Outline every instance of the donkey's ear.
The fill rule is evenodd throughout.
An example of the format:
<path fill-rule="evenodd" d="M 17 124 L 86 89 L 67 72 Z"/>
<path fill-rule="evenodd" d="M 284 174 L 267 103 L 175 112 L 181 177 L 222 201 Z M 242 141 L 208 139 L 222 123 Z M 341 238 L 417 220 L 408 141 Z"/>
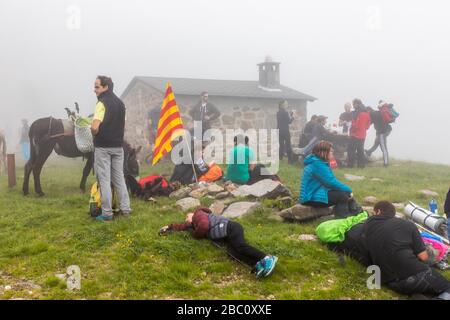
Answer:
<path fill-rule="evenodd" d="M 142 146 L 140 146 L 136 148 L 135 153 L 137 154 L 142 150 Z"/>

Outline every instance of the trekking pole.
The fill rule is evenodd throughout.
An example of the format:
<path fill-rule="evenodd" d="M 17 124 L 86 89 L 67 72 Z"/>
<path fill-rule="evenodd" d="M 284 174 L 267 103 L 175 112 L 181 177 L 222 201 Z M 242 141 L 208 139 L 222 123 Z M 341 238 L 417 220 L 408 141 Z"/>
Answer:
<path fill-rule="evenodd" d="M 190 144 L 190 142 L 189 144 L 186 138 L 186 136 L 184 133 L 183 139 L 186 143 L 187 147 L 189 151 L 189 155 L 191 160 L 191 164 L 192 168 L 196 183 L 198 183 L 198 180 L 194 165 L 194 163 L 191 151 Z"/>

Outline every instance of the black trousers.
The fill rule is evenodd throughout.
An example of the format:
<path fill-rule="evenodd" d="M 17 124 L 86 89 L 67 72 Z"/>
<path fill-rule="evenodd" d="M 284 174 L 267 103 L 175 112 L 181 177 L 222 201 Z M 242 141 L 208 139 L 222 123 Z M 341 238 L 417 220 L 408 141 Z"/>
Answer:
<path fill-rule="evenodd" d="M 293 161 L 293 153 L 291 143 L 291 139 L 290 132 L 281 132 L 280 130 L 279 135 L 279 159 L 282 160 L 284 155 L 285 150 L 288 158 L 288 161 L 291 162 Z"/>
<path fill-rule="evenodd" d="M 411 276 L 406 279 L 391 282 L 387 284 L 389 288 L 401 294 L 411 295 L 414 294 L 427 294 L 438 295 L 444 292 L 450 293 L 450 281 L 448 280 L 437 271 L 431 268 L 427 270 L 419 273 L 415 275 Z"/>
<path fill-rule="evenodd" d="M 170 182 L 175 182 L 177 181 L 184 185 L 185 185 L 189 184 L 193 182 L 193 172 L 192 165 L 190 164 L 179 164 L 174 167 L 174 169 L 172 175 L 170 179 Z"/>
<path fill-rule="evenodd" d="M 351 137 L 350 141 L 348 145 L 347 153 L 348 159 L 348 167 L 354 167 L 356 161 L 359 168 L 364 168 L 366 163 L 366 160 L 364 152 L 364 144 L 365 140 L 362 140 Z"/>
<path fill-rule="evenodd" d="M 245 240 L 243 227 L 238 223 L 233 221 L 229 221 L 227 228 L 227 236 L 224 240 L 226 244 L 229 254 L 252 267 L 254 267 L 258 261 L 264 258 L 266 254 L 255 248 L 249 245 Z"/>
<path fill-rule="evenodd" d="M 309 201 L 303 204 L 305 205 L 318 208 L 322 207 L 326 207 L 335 206 L 333 210 L 334 214 L 336 218 L 343 218 L 347 217 L 351 215 L 349 209 L 350 194 L 347 192 L 334 190 L 330 190 L 328 193 L 328 203 L 317 202 L 313 201 Z"/>

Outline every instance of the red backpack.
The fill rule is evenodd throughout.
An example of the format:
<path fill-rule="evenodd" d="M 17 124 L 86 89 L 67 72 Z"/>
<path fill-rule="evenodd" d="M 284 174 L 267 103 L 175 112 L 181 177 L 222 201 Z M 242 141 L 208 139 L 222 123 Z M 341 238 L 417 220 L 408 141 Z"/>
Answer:
<path fill-rule="evenodd" d="M 387 123 L 391 123 L 395 120 L 394 119 L 387 105 L 383 105 L 385 106 L 381 107 L 380 111 L 383 121 L 383 122 Z"/>
<path fill-rule="evenodd" d="M 399 115 L 400 114 L 396 111 L 394 109 L 392 105 L 385 104 L 380 108 L 380 112 L 384 123 L 393 123 Z"/>

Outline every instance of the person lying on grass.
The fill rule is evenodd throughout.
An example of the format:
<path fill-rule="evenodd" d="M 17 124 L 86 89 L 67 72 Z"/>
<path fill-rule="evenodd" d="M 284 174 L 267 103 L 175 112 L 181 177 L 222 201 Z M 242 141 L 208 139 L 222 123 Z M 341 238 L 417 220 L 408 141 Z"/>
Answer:
<path fill-rule="evenodd" d="M 197 209 L 194 213 L 188 213 L 186 217 L 185 223 L 177 224 L 171 224 L 160 229 L 159 234 L 164 235 L 172 231 L 191 231 L 192 235 L 195 239 L 200 239 L 207 238 L 215 242 L 220 240 L 225 242 L 229 254 L 236 259 L 245 263 L 252 267 L 257 278 L 266 277 L 270 275 L 275 267 L 278 259 L 276 256 L 268 255 L 249 245 L 244 238 L 244 231 L 242 225 L 236 222 L 223 217 L 212 214 L 210 209 L 201 207 Z"/>
<path fill-rule="evenodd" d="M 450 300 L 450 281 L 426 263 L 429 258 L 425 245 L 415 224 L 410 221 L 395 217 L 396 210 L 392 203 L 385 201 L 378 201 L 374 207 L 374 215 L 369 218 L 365 223 L 364 232 L 365 244 L 369 252 L 372 264 L 379 266 L 381 273 L 381 283 L 386 285 L 391 289 L 401 294 L 412 295 L 438 295 L 436 299 Z"/>

